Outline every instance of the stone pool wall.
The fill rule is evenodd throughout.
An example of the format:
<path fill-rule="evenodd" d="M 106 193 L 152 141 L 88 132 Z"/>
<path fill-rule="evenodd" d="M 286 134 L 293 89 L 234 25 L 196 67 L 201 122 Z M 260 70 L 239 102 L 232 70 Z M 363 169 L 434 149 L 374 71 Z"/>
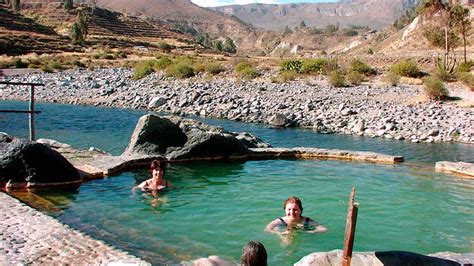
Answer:
<path fill-rule="evenodd" d="M 0 265 L 18 265 L 33 264 L 56 265 L 83 265 L 85 264 L 94 265 L 117 264 L 150 265 L 150 264 L 123 251 L 119 250 L 61 223 L 55 219 L 44 214 L 32 208 L 0 191 Z"/>

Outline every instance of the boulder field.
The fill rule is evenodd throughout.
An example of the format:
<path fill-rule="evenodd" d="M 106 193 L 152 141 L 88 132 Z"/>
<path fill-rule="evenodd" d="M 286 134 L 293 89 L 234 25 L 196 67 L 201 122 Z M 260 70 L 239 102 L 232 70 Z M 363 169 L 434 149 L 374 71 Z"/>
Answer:
<path fill-rule="evenodd" d="M 471 107 L 461 107 L 454 101 L 433 102 L 423 100 L 423 90 L 421 85 L 401 85 L 397 86 L 375 85 L 363 85 L 354 87 L 336 88 L 321 83 L 315 78 L 283 84 L 272 83 L 261 79 L 257 81 L 249 81 L 218 77 L 207 79 L 200 77 L 184 80 L 165 77 L 162 73 L 154 73 L 140 80 L 131 80 L 132 68 L 99 68 L 92 71 L 84 69 L 70 70 L 53 73 L 37 73 L 6 77 L 5 81 L 39 82 L 47 86 L 35 89 L 37 101 L 143 109 L 158 111 L 181 115 L 197 115 L 255 123 L 264 123 L 282 127 L 294 126 L 311 128 L 318 132 L 347 134 L 403 140 L 414 142 L 453 142 L 474 143 L 474 129 L 472 125 L 474 113 Z M 28 100 L 28 88 L 0 85 L 0 98 L 6 100 Z"/>

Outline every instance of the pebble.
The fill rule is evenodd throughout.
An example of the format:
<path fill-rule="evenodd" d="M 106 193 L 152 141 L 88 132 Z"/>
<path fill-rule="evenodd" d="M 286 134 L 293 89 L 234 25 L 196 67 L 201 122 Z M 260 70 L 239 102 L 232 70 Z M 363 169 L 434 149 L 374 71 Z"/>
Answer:
<path fill-rule="evenodd" d="M 0 217 L 9 217 L 6 219 L 0 219 L 0 228 L 9 228 L 0 232 L 0 265 L 24 265 L 28 264 L 49 265 L 65 264 L 80 265 L 124 264 L 131 265 L 150 265 L 149 263 L 127 253 L 117 249 L 83 234 L 36 210 L 26 205 L 4 193 L 0 191 Z"/>
<path fill-rule="evenodd" d="M 384 86 L 361 86 L 346 88 L 334 88 L 328 85 L 320 85 L 313 82 L 295 81 L 285 84 L 275 84 L 261 80 L 245 81 L 216 77 L 210 80 L 198 77 L 186 80 L 179 80 L 165 77 L 162 73 L 156 72 L 140 80 L 131 80 L 133 70 L 128 68 L 98 68 L 94 70 L 76 69 L 53 73 L 39 73 L 5 77 L 5 81 L 28 82 L 39 82 L 47 85 L 37 89 L 35 97 L 37 101 L 152 110 L 184 115 L 197 115 L 254 123 L 268 123 L 274 115 L 281 114 L 292 122 L 285 125 L 311 128 L 322 133 L 352 134 L 373 137 L 385 137 L 381 130 L 390 131 L 390 135 L 400 140 L 407 139 L 413 142 L 455 142 L 474 143 L 474 110 L 460 107 L 454 102 L 413 102 L 423 94 L 422 86 L 416 85 Z M 0 100 L 27 100 L 29 96 L 29 88 L 0 85 Z M 436 141 L 426 136 L 437 136 Z M 351 121 L 364 121 L 363 125 Z"/>

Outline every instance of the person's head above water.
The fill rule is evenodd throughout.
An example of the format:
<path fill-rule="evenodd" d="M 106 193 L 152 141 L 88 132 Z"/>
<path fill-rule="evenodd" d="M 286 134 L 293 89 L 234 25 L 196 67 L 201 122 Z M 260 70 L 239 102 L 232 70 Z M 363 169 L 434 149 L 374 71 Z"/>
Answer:
<path fill-rule="evenodd" d="M 151 162 L 150 169 L 150 175 L 153 176 L 153 171 L 155 170 L 159 171 L 157 170 L 163 170 L 163 165 L 161 161 L 159 160 L 154 160 Z"/>
<path fill-rule="evenodd" d="M 286 215 L 290 221 L 298 221 L 302 216 L 303 208 L 301 200 L 297 197 L 290 197 L 284 201 L 283 207 Z"/>
<path fill-rule="evenodd" d="M 241 265 L 246 266 L 266 266 L 267 264 L 267 253 L 263 244 L 258 241 L 250 241 L 243 249 L 242 255 L 241 258 Z"/>

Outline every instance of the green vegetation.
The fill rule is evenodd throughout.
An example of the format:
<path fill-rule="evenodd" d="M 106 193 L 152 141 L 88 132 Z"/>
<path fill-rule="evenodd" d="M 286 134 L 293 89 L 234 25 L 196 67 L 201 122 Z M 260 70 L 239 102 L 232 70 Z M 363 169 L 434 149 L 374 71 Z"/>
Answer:
<path fill-rule="evenodd" d="M 76 22 L 72 25 L 71 30 L 71 35 L 72 43 L 78 45 L 82 45 L 84 44 L 88 34 L 88 20 L 86 15 L 84 11 L 81 10 L 81 11 L 77 13 Z"/>
<path fill-rule="evenodd" d="M 167 76 L 169 76 L 183 79 L 186 78 L 192 77 L 195 75 L 194 68 L 191 66 L 187 64 L 183 63 L 178 63 L 176 64 L 170 65 L 165 71 Z"/>
<path fill-rule="evenodd" d="M 307 59 L 302 62 L 301 71 L 302 73 L 307 74 L 315 74 L 319 75 L 323 74 L 326 75 L 331 72 L 339 69 L 339 67 L 336 59 L 321 58 L 317 58 L 315 59 Z"/>
<path fill-rule="evenodd" d="M 65 0 L 64 3 L 64 8 L 67 10 L 72 10 L 73 8 L 73 0 Z"/>
<path fill-rule="evenodd" d="M 470 88 L 470 90 L 474 92 L 474 75 L 468 72 L 459 72 L 457 76 L 460 81 L 461 81 Z"/>
<path fill-rule="evenodd" d="M 245 79 L 253 79 L 258 77 L 259 76 L 260 76 L 259 72 L 254 68 L 252 67 L 248 67 L 246 68 L 245 68 L 239 72 L 238 71 L 238 76 Z"/>
<path fill-rule="evenodd" d="M 163 56 L 154 61 L 153 66 L 155 69 L 159 70 L 163 70 L 165 69 L 173 63 L 172 60 L 165 56 Z"/>
<path fill-rule="evenodd" d="M 154 70 L 153 66 L 155 62 L 155 60 L 145 60 L 147 61 L 142 61 L 137 63 L 134 68 L 134 72 L 132 78 L 133 79 L 137 80 L 149 75 L 154 72 Z"/>
<path fill-rule="evenodd" d="M 250 63 L 249 62 L 245 60 L 246 61 L 242 61 L 237 64 L 234 69 L 237 73 L 241 72 L 242 70 L 246 68 L 250 68 L 252 67 Z"/>
<path fill-rule="evenodd" d="M 390 71 L 390 72 L 387 73 L 384 79 L 384 81 L 393 86 L 399 85 L 401 77 L 400 75 Z"/>
<path fill-rule="evenodd" d="M 296 72 L 292 71 L 282 71 L 284 72 L 280 72 L 278 76 L 275 76 L 271 77 L 271 82 L 274 83 L 286 83 L 286 82 L 295 80 L 297 75 L 298 75 Z"/>
<path fill-rule="evenodd" d="M 205 64 L 204 67 L 204 71 L 209 74 L 211 75 L 215 75 L 225 71 L 226 70 L 221 64 L 214 62 L 210 62 L 212 63 Z"/>
<path fill-rule="evenodd" d="M 344 28 L 342 33 L 344 36 L 353 37 L 351 36 L 356 36 L 358 35 L 358 31 L 354 29 L 346 28 Z"/>
<path fill-rule="evenodd" d="M 421 76 L 422 74 L 417 64 L 413 60 L 409 59 L 404 59 L 392 66 L 391 71 L 392 72 L 398 75 L 408 77 L 417 78 Z"/>
<path fill-rule="evenodd" d="M 364 80 L 365 79 L 365 75 L 356 71 L 350 71 L 347 75 L 347 80 L 351 85 L 356 86 L 360 85 Z"/>
<path fill-rule="evenodd" d="M 301 73 L 302 67 L 302 62 L 298 60 L 283 60 L 280 64 L 280 70 L 281 72 L 290 71 L 297 73 Z"/>
<path fill-rule="evenodd" d="M 368 76 L 377 74 L 376 73 L 376 71 L 365 63 L 359 59 L 353 59 L 350 64 L 350 71 L 359 73 Z"/>
<path fill-rule="evenodd" d="M 159 42 L 158 44 L 158 48 L 163 51 L 167 53 L 170 53 L 173 48 L 173 46 L 165 42 Z"/>
<path fill-rule="evenodd" d="M 341 71 L 331 71 L 329 75 L 329 82 L 332 86 L 337 87 L 345 87 L 346 85 L 346 81 L 345 77 Z"/>
<path fill-rule="evenodd" d="M 236 47 L 233 40 L 231 38 L 227 37 L 226 37 L 224 42 L 222 46 L 222 50 L 223 52 L 232 53 L 236 53 Z"/>
<path fill-rule="evenodd" d="M 44 72 L 47 73 L 52 73 L 55 71 L 47 64 L 43 65 L 42 65 L 40 69 Z"/>
<path fill-rule="evenodd" d="M 435 77 L 426 77 L 423 81 L 425 95 L 429 98 L 435 100 L 441 100 L 449 96 L 449 92 L 444 85 L 442 81 Z"/>

